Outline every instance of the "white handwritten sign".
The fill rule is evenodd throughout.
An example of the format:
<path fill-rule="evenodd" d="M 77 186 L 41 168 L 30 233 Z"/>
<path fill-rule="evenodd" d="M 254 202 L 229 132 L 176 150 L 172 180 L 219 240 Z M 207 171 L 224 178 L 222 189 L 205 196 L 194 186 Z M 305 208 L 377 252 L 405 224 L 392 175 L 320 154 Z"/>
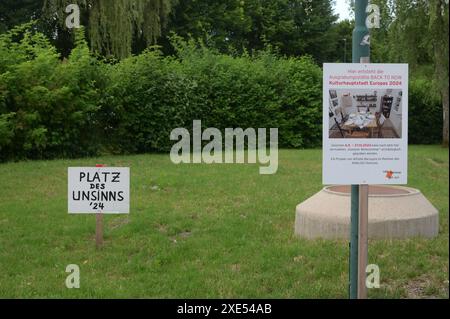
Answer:
<path fill-rule="evenodd" d="M 129 168 L 101 167 L 73 167 L 68 169 L 68 210 L 70 214 L 87 214 L 91 213 L 118 214 L 129 214 L 130 192 L 129 188 L 130 174 Z"/>

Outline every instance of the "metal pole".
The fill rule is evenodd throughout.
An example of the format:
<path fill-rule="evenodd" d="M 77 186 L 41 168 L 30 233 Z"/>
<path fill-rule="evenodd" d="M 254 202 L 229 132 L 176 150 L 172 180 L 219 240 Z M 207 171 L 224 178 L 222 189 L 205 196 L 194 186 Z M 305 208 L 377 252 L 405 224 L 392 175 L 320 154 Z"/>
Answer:
<path fill-rule="evenodd" d="M 359 185 L 351 185 L 351 219 L 350 242 L 349 273 L 349 291 L 350 299 L 358 299 L 358 269 L 359 257 L 358 253 L 359 243 L 359 191 Z M 369 63 L 370 57 L 370 44 L 369 31 L 366 25 L 366 20 L 367 16 L 366 9 L 368 5 L 368 0 L 355 0 L 355 28 L 353 32 L 352 59 L 352 63 Z"/>
<path fill-rule="evenodd" d="M 352 49 L 352 59 L 353 63 L 369 63 L 370 55 L 370 45 L 366 44 L 370 41 L 369 34 L 370 36 L 369 30 L 366 25 L 366 21 L 367 17 L 366 9 L 368 5 L 368 0 L 355 0 L 355 28 L 353 32 Z"/>
<path fill-rule="evenodd" d="M 366 271 L 368 258 L 368 206 L 369 185 L 359 185 L 359 221 L 358 252 L 358 286 L 357 299 L 367 299 L 366 275 Z"/>
<path fill-rule="evenodd" d="M 358 241 L 359 219 L 359 185 L 351 185 L 351 219 L 350 242 L 349 275 L 349 285 L 350 299 L 357 299 L 358 291 Z"/>

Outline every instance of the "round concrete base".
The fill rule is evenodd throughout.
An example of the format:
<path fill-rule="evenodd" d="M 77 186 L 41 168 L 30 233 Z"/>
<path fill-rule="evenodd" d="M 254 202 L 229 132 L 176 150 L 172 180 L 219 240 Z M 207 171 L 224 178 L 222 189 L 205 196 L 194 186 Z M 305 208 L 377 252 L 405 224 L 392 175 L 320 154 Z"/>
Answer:
<path fill-rule="evenodd" d="M 381 186 L 369 186 L 369 238 L 378 239 L 401 239 L 413 237 L 419 237 L 432 238 L 438 235 L 439 227 L 439 215 L 437 210 L 423 195 L 419 190 L 403 187 Z M 328 186 L 296 207 L 295 234 L 301 237 L 311 239 L 321 238 L 326 239 L 349 239 L 350 211 L 350 186 Z"/>

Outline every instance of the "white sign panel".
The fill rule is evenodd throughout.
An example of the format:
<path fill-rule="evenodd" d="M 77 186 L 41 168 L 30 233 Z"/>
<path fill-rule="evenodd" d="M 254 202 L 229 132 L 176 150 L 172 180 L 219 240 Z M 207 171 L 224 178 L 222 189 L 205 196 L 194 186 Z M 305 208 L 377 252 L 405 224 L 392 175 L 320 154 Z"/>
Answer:
<path fill-rule="evenodd" d="M 130 178 L 129 168 L 99 167 L 73 167 L 68 169 L 68 212 L 74 214 L 93 213 L 116 214 L 129 214 L 130 192 L 129 188 Z"/>
<path fill-rule="evenodd" d="M 324 64 L 323 107 L 323 183 L 347 185 L 352 184 L 407 184 L 408 120 L 408 64 Z"/>

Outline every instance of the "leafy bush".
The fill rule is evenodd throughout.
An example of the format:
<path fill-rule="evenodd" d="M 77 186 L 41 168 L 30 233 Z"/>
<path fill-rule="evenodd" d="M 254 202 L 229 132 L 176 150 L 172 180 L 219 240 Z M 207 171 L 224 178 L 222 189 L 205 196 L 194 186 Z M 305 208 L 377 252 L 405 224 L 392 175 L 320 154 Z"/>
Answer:
<path fill-rule="evenodd" d="M 141 55 L 124 60 L 110 69 L 108 89 L 100 112 L 104 123 L 108 123 L 105 134 L 109 137 L 109 146 L 116 152 L 126 152 L 130 153 L 169 150 L 171 145 L 170 132 L 177 127 L 184 127 L 190 117 L 191 105 L 196 98 L 193 94 L 194 83 L 181 72 L 179 62 L 171 59 L 164 59 L 156 51 L 147 51 Z"/>
<path fill-rule="evenodd" d="M 67 157 L 80 156 L 94 153 L 98 144 L 95 135 L 96 126 L 94 117 L 98 106 L 99 97 L 98 84 L 102 82 L 103 77 L 99 63 L 91 55 L 80 31 L 76 46 L 68 60 L 62 62 L 55 49 L 43 35 L 32 31 L 29 25 L 24 25 L 0 36 L 0 160 L 9 159 Z"/>
<path fill-rule="evenodd" d="M 409 144 L 434 144 L 441 143 L 442 139 L 443 122 L 442 107 L 441 99 L 435 94 L 432 86 L 432 82 L 427 79 L 418 77 L 411 80 L 409 90 Z"/>
<path fill-rule="evenodd" d="M 84 39 L 82 29 L 77 35 L 76 46 L 67 60 L 62 60 L 46 38 L 27 24 L 0 36 L 0 160 L 87 156 L 103 151 L 115 153 L 137 153 L 170 150 L 172 143 L 169 132 L 178 127 L 191 128 L 193 120 L 201 120 L 204 127 L 229 128 L 279 128 L 279 146 L 291 148 L 305 148 L 319 146 L 321 142 L 322 84 L 322 70 L 309 57 L 295 58 L 281 58 L 267 50 L 253 55 L 230 56 L 221 54 L 194 42 L 184 42 L 174 37 L 177 57 L 163 57 L 154 47 L 140 55 L 116 62 L 98 60 L 91 55 Z M 442 123 L 440 99 L 432 95 L 432 83 L 424 79 L 416 78 L 411 80 L 409 103 L 410 143 L 438 143 L 441 137 Z"/>
<path fill-rule="evenodd" d="M 123 61 L 112 69 L 108 94 L 103 114 L 110 114 L 109 118 L 112 140 L 118 150 L 130 152 L 165 151 L 171 148 L 170 131 L 177 127 L 192 128 L 192 120 L 202 120 L 202 126 L 222 129 L 229 128 L 279 128 L 280 145 L 284 147 L 312 147 L 320 144 L 321 132 L 321 70 L 310 58 L 290 59 L 281 59 L 268 52 L 263 52 L 253 57 L 247 55 L 235 57 L 219 54 L 202 46 L 198 47 L 193 43 L 178 42 L 178 59 L 160 56 L 157 52 L 150 52 Z"/>

